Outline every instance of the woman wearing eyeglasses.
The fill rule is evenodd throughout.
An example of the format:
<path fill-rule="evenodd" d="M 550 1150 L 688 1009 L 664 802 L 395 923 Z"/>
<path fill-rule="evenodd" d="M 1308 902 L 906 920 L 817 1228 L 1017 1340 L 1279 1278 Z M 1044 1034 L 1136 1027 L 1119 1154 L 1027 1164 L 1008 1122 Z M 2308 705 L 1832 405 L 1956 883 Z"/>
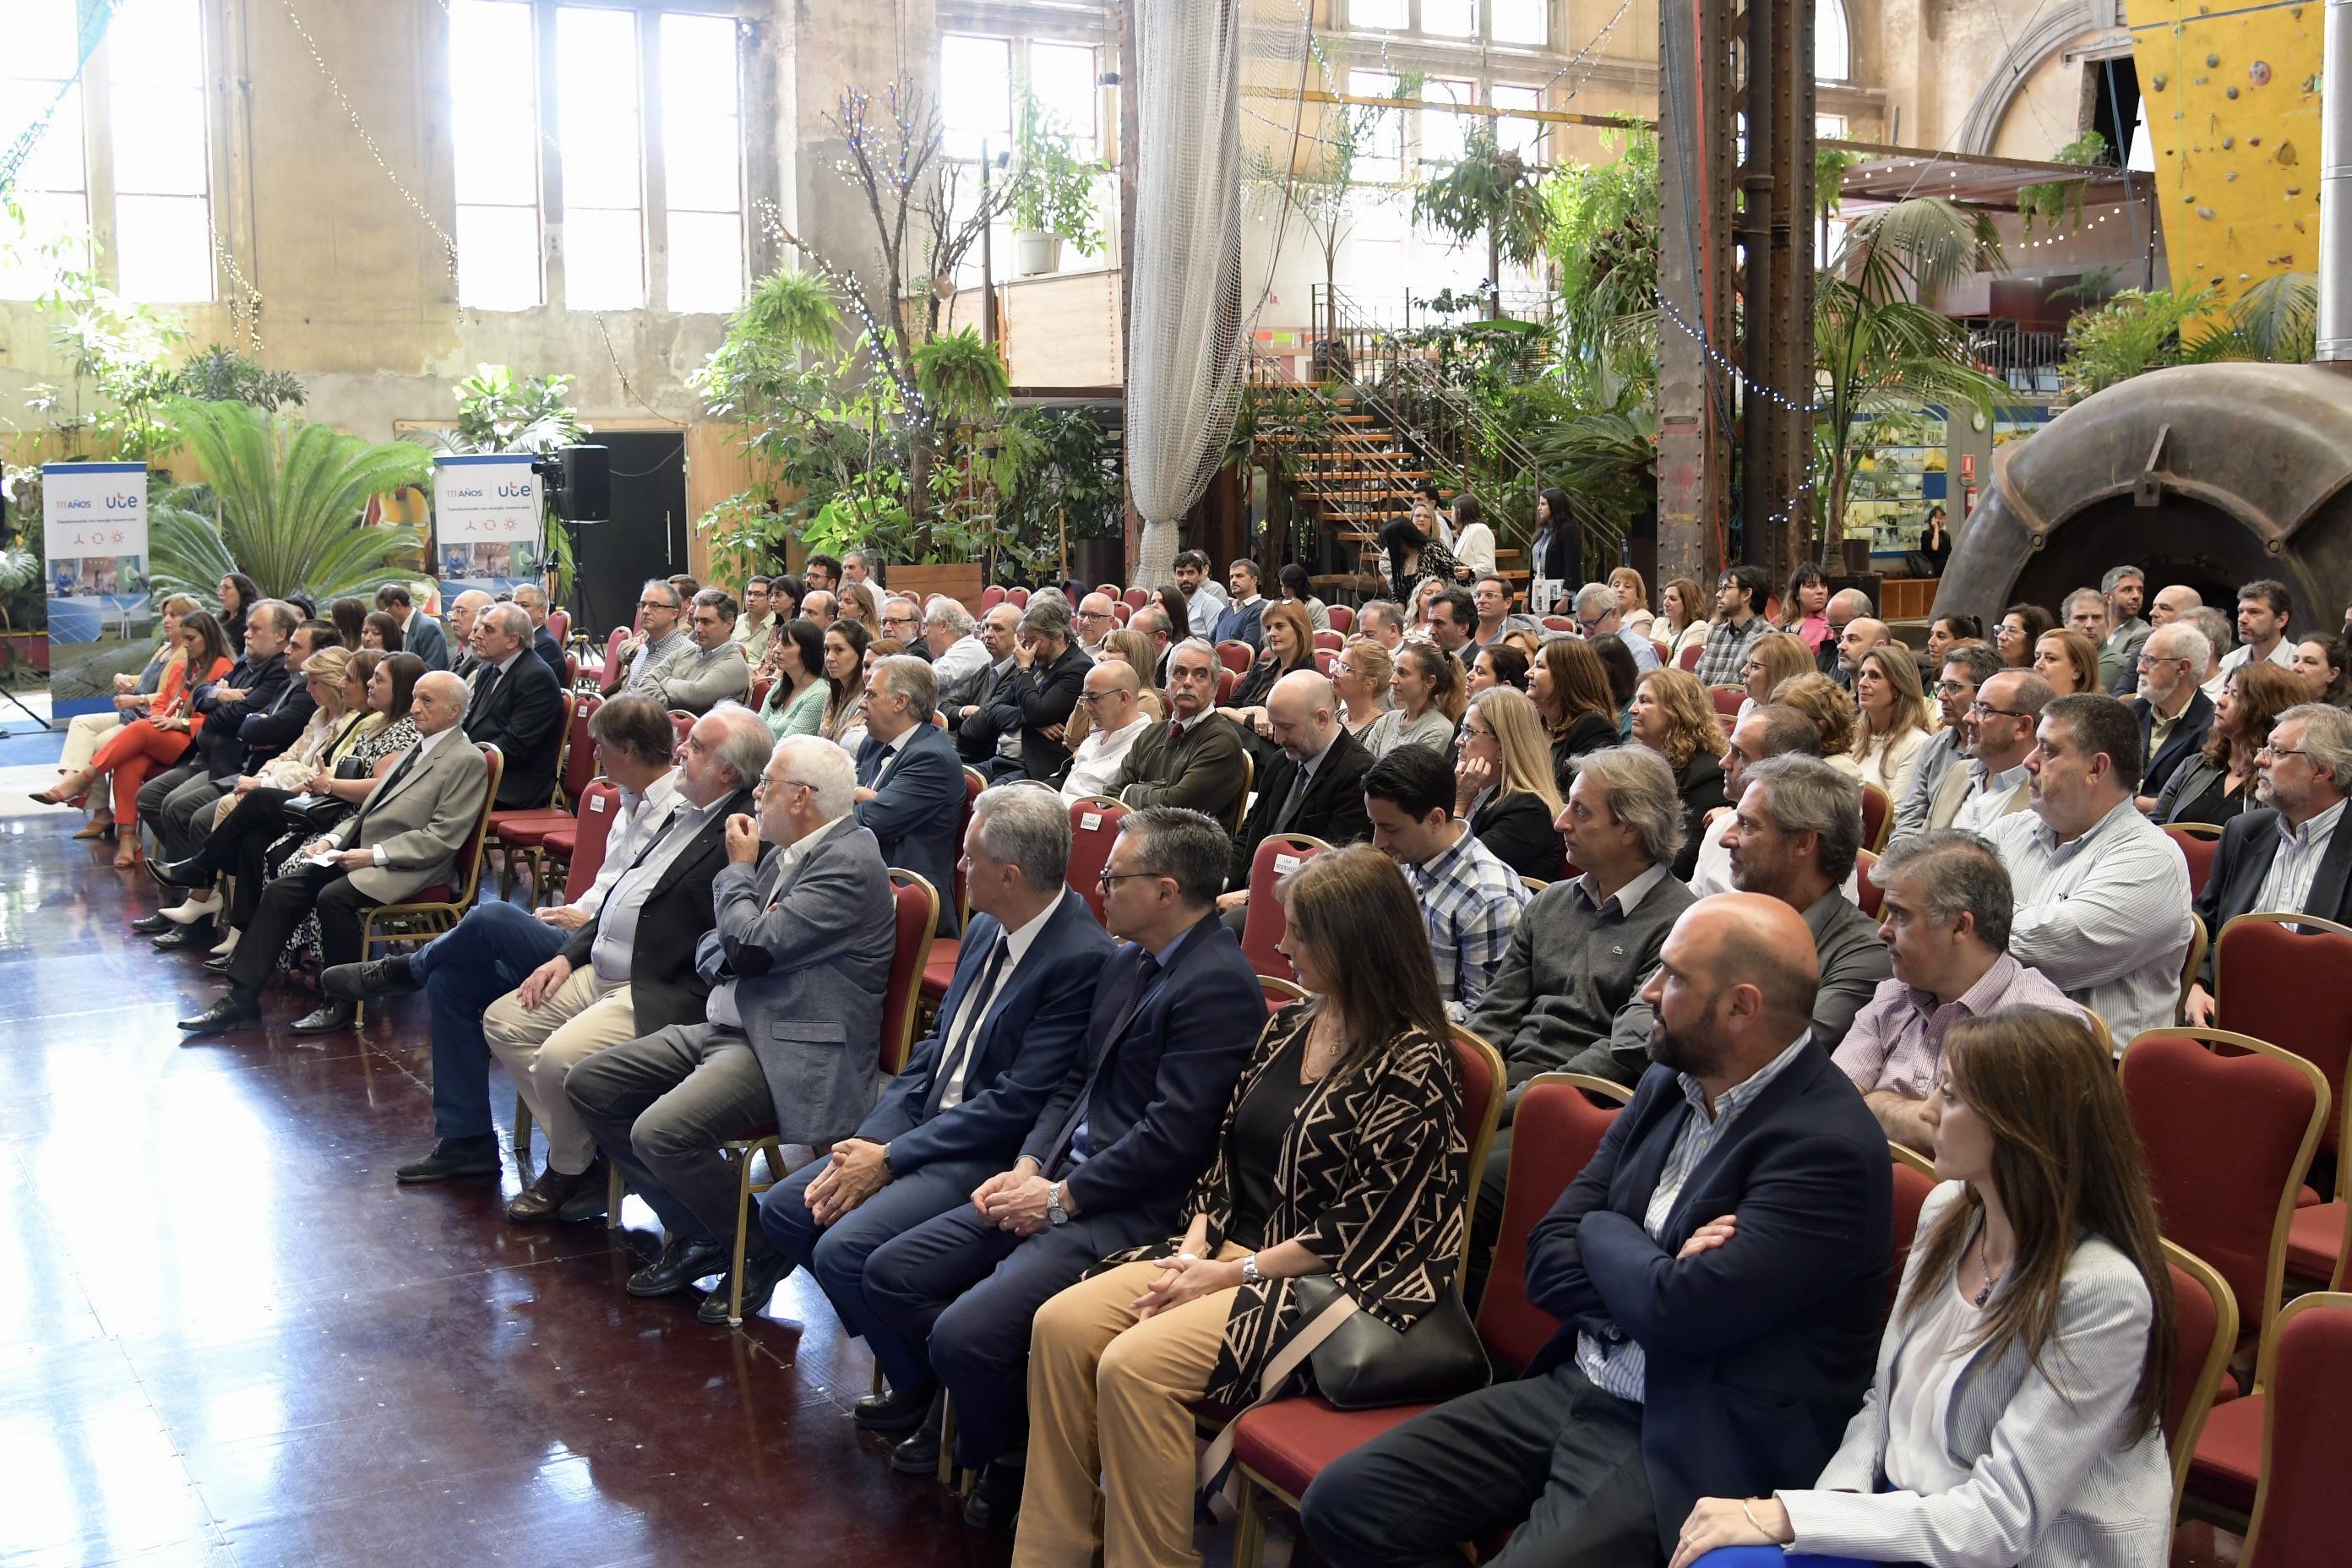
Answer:
<path fill-rule="evenodd" d="M 1360 742 L 1377 721 L 1390 710 L 1393 659 L 1387 648 L 1367 637 L 1359 637 L 1350 640 L 1334 658 L 1328 675 L 1342 706 L 1342 721 L 1350 734 Z"/>
<path fill-rule="evenodd" d="M 1758 639 L 1741 663 L 1738 672 L 1746 693 L 1734 721 L 1744 720 L 1753 709 L 1769 701 L 1771 692 L 1783 681 L 1815 670 L 1814 654 L 1794 632 L 1770 633 Z"/>
<path fill-rule="evenodd" d="M 2179 822 L 2222 825 L 2252 805 L 2256 753 L 2268 743 L 2273 721 L 2287 709 L 2306 700 L 2303 683 L 2290 670 L 2265 661 L 2250 661 L 2229 673 L 2203 747 L 2179 763 L 2158 794 L 2152 817 L 2158 825 Z"/>

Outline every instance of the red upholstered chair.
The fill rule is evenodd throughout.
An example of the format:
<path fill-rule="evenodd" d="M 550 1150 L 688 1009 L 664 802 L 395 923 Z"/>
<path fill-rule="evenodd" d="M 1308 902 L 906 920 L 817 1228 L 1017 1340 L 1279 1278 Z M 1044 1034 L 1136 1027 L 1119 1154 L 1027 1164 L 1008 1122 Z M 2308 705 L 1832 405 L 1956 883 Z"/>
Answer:
<path fill-rule="evenodd" d="M 1498 1376 L 1510 1376 L 1527 1365 L 1558 1329 L 1557 1321 L 1528 1301 L 1524 1288 L 1526 1246 L 1529 1232 L 1593 1155 L 1628 1091 L 1602 1079 L 1556 1073 L 1538 1076 L 1524 1090 L 1517 1109 L 1505 1211 L 1488 1283 L 1477 1314 L 1477 1329 Z M 1312 1394 L 1273 1402 L 1246 1411 L 1234 1423 L 1234 1455 L 1244 1489 L 1234 1552 L 1234 1568 L 1257 1568 L 1263 1553 L 1262 1494 L 1270 1494 L 1293 1509 L 1316 1476 L 1343 1455 L 1431 1407 L 1423 1405 L 1342 1412 Z M 1483 1169 L 1483 1153 L 1470 1168 Z"/>
<path fill-rule="evenodd" d="M 1344 647 L 1345 635 L 1336 630 L 1315 631 L 1312 635 L 1313 647 L 1319 650 L 1337 650 Z"/>
<path fill-rule="evenodd" d="M 2161 1423 L 2172 1463 L 2175 1515 L 2181 1507 L 2197 1447 L 2230 1357 L 2237 1345 L 2239 1320 L 2234 1299 L 2225 1281 L 2209 1264 L 2171 1241 L 2163 1241 L 2174 1292 L 2176 1341 L 2167 1402 Z"/>
<path fill-rule="evenodd" d="M 1653 639 L 1652 645 L 1659 668 L 1664 668 L 1670 663 L 1671 650 L 1668 644 Z"/>
<path fill-rule="evenodd" d="M 568 692 L 578 686 L 580 680 L 581 666 L 580 657 L 576 652 L 567 651 L 564 655 L 563 688 Z"/>
<path fill-rule="evenodd" d="M 633 635 L 633 628 L 627 625 L 614 628 L 608 637 L 604 651 L 604 667 L 608 678 L 618 671 L 618 650 L 621 645 Z"/>
<path fill-rule="evenodd" d="M 571 618 L 568 611 L 558 608 L 550 610 L 547 620 L 547 629 L 559 647 L 565 645 L 569 640 L 571 625 Z"/>
<path fill-rule="evenodd" d="M 921 983 L 939 918 L 939 893 L 925 877 L 894 867 L 889 872 L 894 892 L 896 930 L 894 953 L 886 992 L 881 1040 L 881 1070 L 887 1077 L 902 1070 L 910 1054 L 920 1002 Z"/>
<path fill-rule="evenodd" d="M 1577 630 L 1576 624 L 1571 617 L 1557 615 L 1548 615 L 1542 617 L 1541 623 L 1545 629 L 1551 632 L 1574 634 Z"/>
<path fill-rule="evenodd" d="M 1343 637 L 1351 632 L 1354 616 L 1352 609 L 1344 605 L 1331 605 L 1327 608 L 1327 615 L 1331 629 L 1341 634 Z"/>
<path fill-rule="evenodd" d="M 562 838 L 562 850 L 568 864 L 563 890 L 565 903 L 583 896 L 602 870 L 610 832 L 620 810 L 620 786 L 601 778 L 591 783 L 583 792 L 579 811 L 572 826 L 550 831 L 543 846 L 551 858 L 555 855 L 559 835 Z"/>
<path fill-rule="evenodd" d="M 1114 601 L 1112 615 L 1118 626 L 1123 628 L 1128 625 L 1133 611 L 1123 600 Z"/>
<path fill-rule="evenodd" d="M 2284 1310 L 2278 1321 L 2272 1352 L 2273 1379 L 2260 1448 L 2259 1485 L 2240 1562 L 2249 1568 L 2336 1568 L 2347 1557 L 2340 1499 L 2345 1458 L 2344 1412 L 2352 1406 L 2352 1294 L 2331 1292 L 2304 1295 Z"/>
<path fill-rule="evenodd" d="M 1126 589 L 1121 596 L 1125 604 L 1132 610 L 1139 610 L 1150 604 L 1151 596 L 1147 590 L 1139 586 Z"/>
<path fill-rule="evenodd" d="M 1098 922 L 1104 919 L 1103 894 L 1098 879 L 1108 859 L 1128 808 L 1108 797 L 1092 796 L 1072 802 L 1069 810 L 1073 842 L 1065 879 L 1070 889 L 1078 893 Z"/>
<path fill-rule="evenodd" d="M 1921 1210 L 1937 1183 L 1931 1160 L 1909 1148 L 1890 1142 L 1893 1179 L 1893 1245 L 1888 1299 L 1889 1316 L 1899 1298 L 1905 1268 L 1916 1239 Z"/>
<path fill-rule="evenodd" d="M 565 736 L 559 763 L 555 805 L 494 812 L 491 821 L 492 837 L 504 860 L 502 896 L 510 893 L 517 859 L 530 865 L 533 894 L 537 898 L 541 888 L 546 837 L 551 831 L 573 825 L 574 812 L 562 803 L 580 801 L 589 783 L 599 772 L 589 724 L 604 700 L 594 692 L 568 696 Z"/>
<path fill-rule="evenodd" d="M 1863 794 L 1864 847 L 1875 854 L 1883 850 L 1891 832 L 1893 807 L 1888 795 L 1874 784 L 1864 782 L 1861 785 Z"/>
<path fill-rule="evenodd" d="M 1738 686 L 1717 686 L 1706 689 L 1717 716 L 1726 719 L 1736 718 L 1741 707 L 1748 700 L 1745 689 Z"/>
<path fill-rule="evenodd" d="M 1334 649 L 1318 647 L 1311 655 L 1315 667 L 1318 672 L 1328 677 L 1338 653 Z"/>
<path fill-rule="evenodd" d="M 1228 640 L 1215 644 L 1215 649 L 1222 667 L 1238 676 L 1246 673 L 1258 656 L 1246 641 Z"/>
<path fill-rule="evenodd" d="M 1233 669 L 1221 664 L 1216 672 L 1216 686 L 1215 705 L 1222 707 L 1229 704 L 1238 686 L 1238 677 Z"/>
<path fill-rule="evenodd" d="M 2187 862 L 2192 895 L 2201 893 L 2216 856 L 2222 829 L 2215 825 L 2194 823 L 2164 824 L 2163 831 L 2181 850 Z"/>
<path fill-rule="evenodd" d="M 1252 858 L 1248 897 L 1241 946 L 1255 973 L 1296 980 L 1295 967 L 1277 949 L 1286 925 L 1276 889 L 1280 881 L 1306 861 L 1331 847 L 1322 839 L 1297 834 L 1271 834 L 1258 847 Z"/>
<path fill-rule="evenodd" d="M 2310 1061 L 2334 1088 L 2339 1106 L 2352 1107 L 2352 928 L 2308 916 L 2257 911 L 2227 921 L 2216 943 L 2216 1026 L 2267 1041 Z M 2286 1270 L 2294 1277 L 2340 1289 L 2352 1205 L 2347 1202 L 2351 1170 L 2338 1159 L 2332 1202 L 2298 1207 L 2290 1224 Z M 2322 1131 L 2321 1152 L 2336 1152 L 2344 1142 L 2338 1120 L 2331 1119 Z"/>
<path fill-rule="evenodd" d="M 1024 586 L 1016 586 L 1006 590 L 1004 596 L 1007 601 L 1024 610 L 1028 605 L 1030 598 L 1030 591 Z"/>
<path fill-rule="evenodd" d="M 977 614 L 983 615 L 1006 600 L 1005 589 L 994 584 L 990 584 L 983 587 Z"/>
<path fill-rule="evenodd" d="M 1115 584 L 1097 584 L 1092 591 L 1115 600 L 1119 598 L 1121 591 Z"/>
<path fill-rule="evenodd" d="M 2123 1053 L 2122 1082 L 2135 1131 L 2142 1145 L 2165 1235 L 2209 1262 L 2231 1288 L 2243 1331 L 2259 1335 L 2271 1321 L 2280 1291 L 2289 1218 L 2326 1119 L 2330 1097 L 2326 1082 L 2311 1063 L 2249 1036 L 2210 1029 L 2168 1028 L 2143 1032 Z"/>
<path fill-rule="evenodd" d="M 698 717 L 692 712 L 683 710 L 671 710 L 669 715 L 674 727 L 677 744 L 683 747 Z"/>
<path fill-rule="evenodd" d="M 1675 661 L 1677 667 L 1686 672 L 1695 671 L 1705 651 L 1703 643 L 1695 643 L 1683 649 Z"/>
<path fill-rule="evenodd" d="M 773 684 L 773 677 L 755 679 L 751 690 L 748 706 L 756 713 L 763 708 L 767 697 Z"/>
<path fill-rule="evenodd" d="M 1858 852 L 1856 868 L 1859 896 L 1859 909 L 1873 920 L 1880 919 L 1885 890 L 1873 881 L 1871 873 L 1879 858 L 1872 849 L 1864 848 Z"/>
<path fill-rule="evenodd" d="M 931 946 L 920 986 L 921 1001 L 933 1007 L 943 1000 L 960 958 L 961 938 L 936 937 Z M 965 779 L 965 799 L 956 832 L 956 842 L 960 847 L 970 824 L 974 802 L 987 786 L 985 777 L 970 766 L 963 769 Z M 970 925 L 971 912 L 965 875 L 960 853 L 953 873 L 952 895 L 958 910 L 960 932 Z"/>

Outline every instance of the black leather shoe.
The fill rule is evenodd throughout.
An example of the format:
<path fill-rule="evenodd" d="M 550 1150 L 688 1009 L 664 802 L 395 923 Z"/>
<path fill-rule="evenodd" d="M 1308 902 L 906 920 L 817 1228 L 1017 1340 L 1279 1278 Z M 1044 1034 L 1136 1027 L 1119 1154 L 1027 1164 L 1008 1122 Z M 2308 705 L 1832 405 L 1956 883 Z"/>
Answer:
<path fill-rule="evenodd" d="M 607 1215 L 611 1176 L 610 1168 L 604 1157 L 598 1154 L 579 1187 L 558 1206 L 554 1217 L 561 1224 L 580 1224 L 604 1218 Z"/>
<path fill-rule="evenodd" d="M 584 1187 L 602 1188 L 606 1177 L 601 1162 L 593 1161 L 589 1170 L 573 1175 L 557 1172 L 551 1165 L 541 1170 L 537 1178 L 507 1206 L 506 1215 L 512 1224 L 541 1224 L 555 1221 L 562 1207 Z"/>
<path fill-rule="evenodd" d="M 409 955 L 397 954 L 383 959 L 330 966 L 320 975 L 321 989 L 327 996 L 352 1002 L 369 1002 L 394 995 L 413 994 L 422 988 L 412 976 Z"/>
<path fill-rule="evenodd" d="M 153 940 L 152 946 L 158 952 L 170 952 L 193 947 L 207 949 L 216 942 L 211 921 L 207 919 L 186 925 L 170 929 Z"/>
<path fill-rule="evenodd" d="M 891 1469 L 902 1474 L 923 1477 L 936 1477 L 940 1467 L 945 1409 L 945 1393 L 935 1393 L 917 1430 L 894 1446 L 888 1458 Z"/>
<path fill-rule="evenodd" d="M 293 1033 L 299 1035 L 314 1035 L 338 1032 L 351 1026 L 355 1022 L 356 1011 L 352 1004 L 341 1001 L 328 1001 L 290 1026 Z"/>
<path fill-rule="evenodd" d="M 747 1319 L 761 1315 L 778 1285 L 793 1266 L 788 1259 L 771 1250 L 755 1257 L 747 1257 L 742 1267 L 741 1316 Z M 714 1289 L 705 1297 L 697 1311 L 698 1322 L 722 1327 L 730 1323 L 730 1303 L 732 1297 L 731 1278 L 722 1277 Z"/>
<path fill-rule="evenodd" d="M 428 1156 L 396 1168 L 395 1178 L 401 1184 L 423 1184 L 467 1176 L 497 1175 L 501 1169 L 496 1135 L 439 1140 Z"/>
<path fill-rule="evenodd" d="M 208 889 L 215 877 L 214 871 L 195 858 L 166 861 L 150 858 L 143 862 L 154 880 L 163 886 L 188 889 Z"/>
<path fill-rule="evenodd" d="M 896 1389 L 858 1399 L 853 1412 L 854 1424 L 860 1429 L 889 1434 L 910 1433 L 925 1424 L 937 1393 L 936 1384 L 902 1394 Z"/>
<path fill-rule="evenodd" d="M 188 1038 L 206 1037 L 259 1026 L 261 1020 L 260 1009 L 253 1001 L 241 999 L 234 991 L 193 1018 L 180 1020 L 177 1026 Z"/>
<path fill-rule="evenodd" d="M 698 1243 L 674 1237 L 666 1244 L 658 1259 L 631 1274 L 625 1287 L 630 1296 L 656 1297 L 682 1291 L 694 1280 L 723 1270 L 728 1248 L 716 1242 Z"/>
<path fill-rule="evenodd" d="M 1024 1481 L 1024 1468 L 1001 1458 L 992 1461 L 981 1469 L 963 1510 L 964 1522 L 972 1529 L 983 1531 L 1010 1530 L 1017 1517 Z"/>
<path fill-rule="evenodd" d="M 130 929 L 133 933 L 151 937 L 176 930 L 176 926 L 159 912 L 139 918 L 131 922 Z"/>
<path fill-rule="evenodd" d="M 206 971 L 218 974 L 226 974 L 233 959 L 233 953 L 223 954 L 206 959 L 203 966 Z"/>

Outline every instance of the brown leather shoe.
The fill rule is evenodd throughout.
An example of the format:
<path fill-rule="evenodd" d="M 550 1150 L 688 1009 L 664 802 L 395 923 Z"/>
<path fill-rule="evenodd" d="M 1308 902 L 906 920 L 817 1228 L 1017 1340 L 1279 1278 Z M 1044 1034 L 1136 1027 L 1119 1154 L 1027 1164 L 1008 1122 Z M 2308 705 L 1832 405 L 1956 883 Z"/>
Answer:
<path fill-rule="evenodd" d="M 542 1224 L 553 1222 L 565 1203 L 593 1184 L 601 1184 L 606 1177 L 600 1163 L 593 1162 L 588 1171 L 574 1175 L 558 1173 L 551 1167 L 543 1168 L 538 1177 L 507 1206 L 506 1214 L 510 1222 L 518 1224 Z"/>

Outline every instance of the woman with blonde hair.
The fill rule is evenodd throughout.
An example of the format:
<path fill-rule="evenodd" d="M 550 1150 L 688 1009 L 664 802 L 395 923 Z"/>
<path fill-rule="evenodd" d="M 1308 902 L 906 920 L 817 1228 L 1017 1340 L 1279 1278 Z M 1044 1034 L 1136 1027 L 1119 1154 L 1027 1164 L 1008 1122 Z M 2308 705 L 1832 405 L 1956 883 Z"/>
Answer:
<path fill-rule="evenodd" d="M 1745 719 L 1753 709 L 1769 700 L 1771 692 L 1784 681 L 1816 669 L 1814 657 L 1799 636 L 1787 632 L 1773 632 L 1759 637 L 1746 654 L 1739 671 L 1747 694 L 1736 713 L 1735 723 Z"/>
<path fill-rule="evenodd" d="M 1577 637 L 1558 637 L 1545 643 L 1530 671 L 1528 693 L 1545 722 L 1549 738 L 1558 793 L 1565 799 L 1572 777 L 1571 759 L 1617 743 L 1616 709 L 1605 668 L 1591 644 Z"/>
<path fill-rule="evenodd" d="M 2087 638 L 2074 631 L 2062 628 L 2045 632 L 2036 640 L 2031 667 L 2052 689 L 2054 697 L 2099 692 L 2097 647 Z"/>
<path fill-rule="evenodd" d="M 1309 994 L 1270 1018 L 1231 1096 L 1206 1169 L 1183 1204 L 1181 1237 L 1113 1257 L 1108 1267 L 1048 1300 L 1034 1317 L 1029 1369 L 1030 1437 L 1013 1563 L 1019 1568 L 1196 1564 L 1195 1489 L 1220 1490 L 1231 1471 L 1231 1442 L 1223 1439 L 1196 1460 L 1192 1404 L 1204 1397 L 1238 1410 L 1311 1386 L 1311 1352 L 1341 1314 L 1307 1311 L 1300 1281 L 1314 1277 L 1379 1323 L 1403 1333 L 1453 1290 L 1469 1176 L 1463 1095 L 1419 900 L 1388 857 L 1360 845 L 1315 856 L 1276 887 L 1286 928 L 1280 945 Z"/>
<path fill-rule="evenodd" d="M 2178 822 L 2223 824 L 2253 805 L 2256 753 L 2268 744 L 2272 728 L 2281 712 L 2307 700 L 2302 681 L 2290 669 L 2263 660 L 2242 664 L 2229 673 L 2202 750 L 2184 759 L 2165 784 L 2151 816 L 2158 825 Z"/>
<path fill-rule="evenodd" d="M 1720 759 L 1728 744 L 1705 687 L 1690 673 L 1675 669 L 1656 669 L 1643 674 L 1633 702 L 1633 742 L 1662 755 L 1674 773 L 1686 828 L 1683 845 L 1672 867 L 1674 877 L 1688 881 L 1702 845 L 1702 829 L 1708 814 L 1727 803 Z"/>
<path fill-rule="evenodd" d="M 1653 639 L 1665 643 L 1668 648 L 1667 665 L 1679 668 L 1681 657 L 1687 647 L 1703 647 L 1710 629 L 1706 595 L 1696 579 L 1681 575 L 1668 581 L 1661 592 L 1660 623 L 1652 627 Z"/>
<path fill-rule="evenodd" d="M 867 584 L 845 581 L 838 585 L 835 595 L 837 618 L 860 625 L 868 635 L 869 640 L 880 638 L 883 635 L 879 605 L 873 589 Z"/>
<path fill-rule="evenodd" d="M 1816 671 L 1785 679 L 1771 691 L 1771 701 L 1795 707 L 1813 722 L 1820 742 L 1820 756 L 1851 778 L 1862 778 L 1861 765 L 1851 753 L 1858 718 L 1852 697 L 1833 681 Z"/>
<path fill-rule="evenodd" d="M 1444 753 L 1450 746 L 1455 723 L 1465 706 L 1465 677 L 1457 659 L 1429 643 L 1409 641 L 1397 650 L 1390 686 L 1395 705 L 1373 723 L 1362 741 L 1375 761 L 1402 745 L 1428 745 Z"/>
<path fill-rule="evenodd" d="M 1651 637 L 1655 619 L 1649 606 L 1645 579 L 1638 570 L 1629 565 L 1622 565 L 1610 572 L 1608 584 L 1614 593 L 1622 627 L 1625 631 L 1646 638 Z"/>
<path fill-rule="evenodd" d="M 2016 1565 L 2020 1568 L 2159 1568 L 2168 1561 L 2174 1502 L 2163 1423 L 2176 1338 L 2175 1297 L 2142 1153 L 2111 1058 L 2081 1020 L 2041 1008 L 2015 1007 L 1953 1020 L 1943 1042 L 1944 1080 L 1926 1101 L 1938 1184 L 1924 1202 L 1895 1305 L 1879 1344 L 1874 1379 L 1836 1451 L 1811 1488 L 1780 1489 L 1768 1497 L 1700 1499 L 1685 1522 L 1669 1568 L 1739 1568 L 1786 1562 Z"/>
<path fill-rule="evenodd" d="M 162 637 L 139 675 L 119 674 L 113 678 L 110 707 L 106 711 L 76 715 L 69 721 L 58 770 L 61 777 L 83 771 L 100 746 L 123 726 L 146 714 L 155 700 L 168 668 L 184 664 L 185 649 L 179 631 L 184 617 L 203 608 L 192 595 L 173 594 L 161 605 Z M 102 800 L 95 805 L 86 825 L 73 836 L 77 840 L 109 837 L 116 822 L 110 804 Z"/>
<path fill-rule="evenodd" d="M 1891 803 L 1903 801 L 1910 787 L 1921 752 L 1937 721 L 1937 710 L 1925 695 L 1916 662 L 1906 647 L 1896 645 L 1877 647 L 1861 658 L 1853 679 L 1859 721 L 1851 750 L 1862 767 L 1862 779 L 1885 792 Z"/>
<path fill-rule="evenodd" d="M 1393 660 L 1389 649 L 1370 638 L 1360 636 L 1349 640 L 1335 656 L 1328 674 L 1342 706 L 1342 720 L 1349 733 L 1361 742 L 1376 721 L 1390 710 Z"/>
<path fill-rule="evenodd" d="M 1562 807 L 1542 720 L 1530 698 L 1510 687 L 1491 687 L 1473 698 L 1463 718 L 1454 812 L 1486 847 L 1518 874 L 1548 882 L 1559 879 L 1563 866 L 1562 844 L 1556 825 Z"/>

